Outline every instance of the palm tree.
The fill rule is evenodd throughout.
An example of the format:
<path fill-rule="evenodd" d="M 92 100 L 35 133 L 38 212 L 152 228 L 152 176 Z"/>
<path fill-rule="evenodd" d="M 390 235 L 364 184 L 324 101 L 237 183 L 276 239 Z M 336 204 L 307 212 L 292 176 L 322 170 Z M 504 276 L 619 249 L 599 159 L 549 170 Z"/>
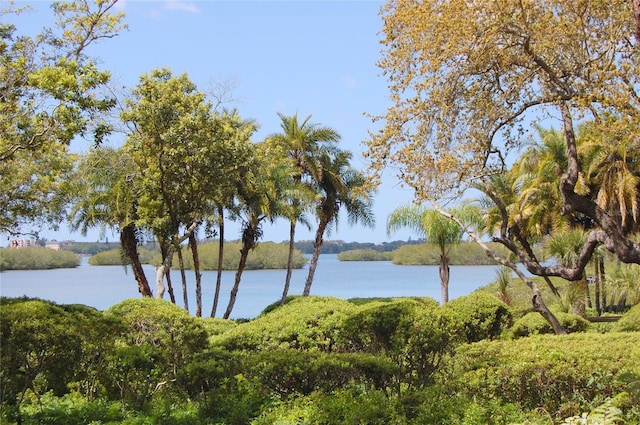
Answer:
<path fill-rule="evenodd" d="M 366 180 L 364 175 L 350 166 L 351 152 L 336 149 L 334 152 L 323 152 L 321 159 L 323 170 L 321 179 L 316 182 L 318 191 L 316 206 L 316 215 L 318 222 L 309 269 L 302 296 L 309 296 L 325 232 L 333 226 L 337 228 L 340 210 L 342 206 L 347 214 L 349 224 L 361 223 L 369 227 L 373 227 L 375 222 L 372 207 L 371 193 L 365 184 Z"/>
<path fill-rule="evenodd" d="M 138 255 L 138 248 L 139 230 L 135 224 L 136 213 L 135 192 L 131 182 L 135 167 L 130 157 L 124 155 L 121 151 L 105 147 L 99 147 L 92 150 L 80 160 L 72 183 L 76 197 L 70 215 L 71 225 L 74 230 L 80 230 L 83 235 L 92 227 L 117 228 L 120 234 L 120 242 L 123 253 L 130 260 L 134 276 L 138 284 L 138 289 L 142 296 L 153 296 Z"/>
<path fill-rule="evenodd" d="M 255 248 L 263 233 L 262 224 L 267 220 L 272 221 L 281 214 L 283 196 L 282 191 L 287 189 L 281 183 L 289 178 L 291 174 L 291 167 L 286 163 L 282 163 L 268 144 L 263 142 L 255 145 L 253 162 L 243 179 L 239 181 L 237 198 L 239 202 L 238 215 L 243 224 L 242 229 L 240 257 L 228 305 L 223 318 L 229 318 L 236 300 L 242 275 L 245 267 L 249 252 Z"/>
<path fill-rule="evenodd" d="M 585 124 L 580 128 L 578 140 L 581 142 L 579 146 L 580 156 L 589 180 L 591 190 L 598 206 L 614 215 L 619 222 L 622 229 L 626 232 L 632 231 L 640 221 L 640 171 L 638 160 L 640 153 L 638 143 L 633 143 L 629 135 L 628 129 L 613 118 L 608 118 L 602 123 L 590 122 Z"/>
<path fill-rule="evenodd" d="M 455 222 L 444 216 L 435 210 L 429 209 L 421 205 L 405 205 L 397 208 L 391 212 L 387 219 L 387 231 L 389 234 L 401 228 L 408 228 L 417 233 L 420 237 L 424 237 L 426 241 L 438 245 L 440 252 L 440 257 L 439 272 L 441 283 L 441 301 L 443 305 L 448 302 L 449 294 L 448 290 L 450 274 L 450 260 L 449 253 L 451 246 L 460 242 L 464 232 L 462 228 Z M 449 210 L 452 214 L 461 217 L 466 214 L 464 208 Z"/>
<path fill-rule="evenodd" d="M 231 211 L 231 216 L 237 216 L 238 212 L 236 203 L 237 187 L 237 182 L 243 179 L 249 167 L 248 163 L 252 150 L 251 136 L 257 129 L 257 125 L 254 121 L 242 119 L 237 110 L 223 110 L 221 114 L 216 113 L 211 121 L 211 134 L 212 148 L 208 157 L 210 168 L 206 186 L 210 192 L 208 197 L 213 205 L 212 211 L 208 218 L 208 227 L 217 226 L 218 245 L 218 262 L 213 302 L 210 316 L 215 317 L 219 300 L 222 279 L 224 256 L 225 218 L 225 210 Z"/>
<path fill-rule="evenodd" d="M 587 234 L 585 230 L 578 227 L 574 227 L 567 231 L 560 233 L 555 233 L 549 236 L 545 243 L 545 248 L 550 256 L 555 257 L 564 267 L 573 267 L 577 261 L 585 243 L 587 238 Z M 589 307 L 591 304 L 586 277 L 584 273 L 577 282 L 572 282 L 566 295 L 566 305 L 571 307 L 575 313 L 584 316 L 585 314 L 585 298 Z"/>
<path fill-rule="evenodd" d="M 540 141 L 532 142 L 522 156 L 514 165 L 510 173 L 516 181 L 518 186 L 518 195 L 516 201 L 511 207 L 510 215 L 514 217 L 524 238 L 540 238 L 552 232 L 560 232 L 570 229 L 572 216 L 562 214 L 562 197 L 560 193 L 560 179 L 568 163 L 566 142 L 563 133 L 552 129 L 537 128 Z M 586 193 L 587 189 L 584 175 L 580 174 L 576 191 L 581 194 Z"/>
<path fill-rule="evenodd" d="M 313 200 L 314 192 L 310 187 L 311 182 L 320 180 L 322 176 L 322 166 L 319 158 L 322 152 L 335 149 L 335 143 L 339 142 L 340 136 L 335 130 L 329 127 L 325 127 L 310 122 L 311 116 L 307 116 L 303 121 L 299 122 L 297 114 L 289 117 L 279 113 L 282 132 L 270 135 L 267 140 L 286 151 L 286 155 L 291 161 L 295 170 L 292 176 L 293 186 L 298 189 L 294 192 L 299 196 L 294 196 L 289 199 L 290 205 L 287 216 L 290 222 L 289 241 L 289 250 L 284 289 L 281 300 L 281 305 L 285 302 L 289 290 L 292 272 L 295 243 L 295 233 L 297 221 L 305 220 L 303 214 Z"/>

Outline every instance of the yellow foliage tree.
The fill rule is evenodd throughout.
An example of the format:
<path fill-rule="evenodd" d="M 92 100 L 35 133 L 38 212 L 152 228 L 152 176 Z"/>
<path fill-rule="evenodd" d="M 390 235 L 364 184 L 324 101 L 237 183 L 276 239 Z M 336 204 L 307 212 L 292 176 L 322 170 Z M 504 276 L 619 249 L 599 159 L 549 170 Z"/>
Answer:
<path fill-rule="evenodd" d="M 571 268 L 560 265 L 544 267 L 523 250 L 517 235 L 505 233 L 496 238 L 514 252 L 529 271 L 537 275 L 558 276 L 571 280 L 579 279 L 596 245 L 603 244 L 625 262 L 640 263 L 640 244 L 633 243 L 615 215 L 578 190 L 579 168 L 574 122 L 587 119 L 595 122 L 606 141 L 608 117 L 615 116 L 617 134 L 624 128 L 628 144 L 640 145 L 640 40 L 635 38 L 639 22 L 633 17 L 638 8 L 627 0 L 599 1 L 523 0 L 435 0 L 425 1 L 389 0 L 382 8 L 384 50 L 379 65 L 389 82 L 391 104 L 384 115 L 372 117 L 381 129 L 367 141 L 373 179 L 377 179 L 388 165 L 393 165 L 405 183 L 414 189 L 418 200 L 438 201 L 460 194 L 473 185 L 484 185 L 490 177 L 507 169 L 510 157 L 526 140 L 526 134 L 542 120 L 558 118 L 566 145 L 567 164 L 558 174 L 562 214 L 582 214 L 595 222 L 577 262 Z M 506 208 L 503 215 L 508 220 Z"/>

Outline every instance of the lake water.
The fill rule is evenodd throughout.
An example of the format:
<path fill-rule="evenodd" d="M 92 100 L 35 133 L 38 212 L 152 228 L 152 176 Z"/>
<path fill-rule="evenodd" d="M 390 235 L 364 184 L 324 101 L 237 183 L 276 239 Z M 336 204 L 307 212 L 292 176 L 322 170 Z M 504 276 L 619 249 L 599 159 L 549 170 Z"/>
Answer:
<path fill-rule="evenodd" d="M 74 269 L 63 269 L 28 271 L 6 271 L 0 273 L 0 294 L 5 297 L 29 296 L 53 301 L 60 304 L 84 304 L 103 310 L 125 299 L 139 297 L 132 271 L 121 266 L 91 266 L 83 259 L 82 264 Z M 387 261 L 365 262 L 354 262 L 338 261 L 336 255 L 325 254 L 320 256 L 311 291 L 311 295 L 333 296 L 341 298 L 376 297 L 425 296 L 440 300 L 440 284 L 437 266 L 399 266 Z M 254 318 L 267 306 L 281 297 L 286 270 L 246 270 L 243 275 L 231 318 Z M 449 290 L 450 300 L 465 294 L 496 280 L 496 266 L 452 266 Z M 216 273 L 212 271 L 204 271 L 202 276 L 203 296 L 203 316 L 209 316 L 213 301 Z M 221 317 L 226 309 L 235 274 L 233 271 L 225 271 L 222 278 L 222 286 L 216 317 Z M 306 267 L 293 271 L 289 295 L 298 295 L 302 293 L 307 273 Z M 195 312 L 195 281 L 193 272 L 187 272 L 190 314 Z M 172 270 L 172 281 L 177 304 L 183 307 L 180 273 Z M 155 291 L 155 268 L 146 264 L 145 273 Z"/>

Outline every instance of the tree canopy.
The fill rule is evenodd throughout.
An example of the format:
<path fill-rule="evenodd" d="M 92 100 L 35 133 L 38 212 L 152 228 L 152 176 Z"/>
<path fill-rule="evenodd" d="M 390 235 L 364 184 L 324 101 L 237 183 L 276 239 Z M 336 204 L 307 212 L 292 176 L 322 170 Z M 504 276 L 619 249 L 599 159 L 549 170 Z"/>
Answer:
<path fill-rule="evenodd" d="M 539 122 L 559 118 L 566 151 L 566 162 L 556 173 L 560 197 L 559 214 L 587 217 L 594 225 L 575 267 L 544 267 L 530 258 L 517 233 L 502 234 L 498 239 L 513 251 L 531 272 L 541 275 L 553 275 L 578 279 L 597 244 L 603 244 L 623 261 L 640 263 L 640 246 L 632 241 L 617 215 L 580 190 L 580 169 L 576 144 L 576 123 L 589 119 L 598 130 L 600 140 L 618 140 L 627 146 L 640 145 L 640 51 L 635 40 L 636 24 L 630 2 L 554 1 L 525 2 L 513 0 L 472 1 L 450 0 L 418 2 L 391 0 L 382 7 L 384 53 L 378 65 L 389 81 L 391 105 L 385 114 L 374 118 L 383 127 L 367 141 L 374 178 L 379 178 L 384 167 L 394 165 L 405 183 L 414 189 L 418 200 L 442 200 L 459 194 L 473 185 L 487 187 L 491 178 L 509 168 L 512 157 L 527 139 L 527 134 Z M 509 211 L 494 193 L 491 199 L 503 205 L 504 230 L 520 230 L 508 225 Z"/>
<path fill-rule="evenodd" d="M 0 56 L 2 64 L 0 71 L 0 172 L 0 231 L 11 234 L 37 231 L 42 223 L 56 227 L 61 219 L 68 197 L 68 189 L 65 185 L 72 167 L 72 158 L 68 154 L 68 144 L 77 136 L 91 136 L 99 143 L 111 129 L 102 115 L 116 104 L 113 97 L 102 90 L 110 77 L 109 73 L 98 68 L 87 52 L 88 47 L 102 39 L 114 37 L 127 26 L 122 23 L 123 14 L 111 11 L 117 0 L 97 0 L 92 3 L 85 1 L 53 2 L 51 6 L 57 19 L 55 28 L 44 29 L 41 34 L 32 37 L 18 34 L 16 26 L 0 22 Z M 0 16 L 21 13 L 25 10 L 10 6 L 0 11 Z"/>

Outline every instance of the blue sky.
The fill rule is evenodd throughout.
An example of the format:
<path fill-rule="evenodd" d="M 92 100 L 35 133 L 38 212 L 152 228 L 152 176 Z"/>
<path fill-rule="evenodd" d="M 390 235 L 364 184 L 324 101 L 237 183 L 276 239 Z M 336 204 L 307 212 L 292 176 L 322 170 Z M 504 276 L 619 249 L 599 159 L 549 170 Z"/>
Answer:
<path fill-rule="evenodd" d="M 117 6 L 125 13 L 129 29 L 113 39 L 103 41 L 92 47 L 89 53 L 99 58 L 102 68 L 110 70 L 117 85 L 134 87 L 140 75 L 160 67 L 169 67 L 176 75 L 185 72 L 203 90 L 208 90 L 215 81 L 232 82 L 234 103 L 229 105 L 237 108 L 243 117 L 254 119 L 261 127 L 253 139 L 262 140 L 266 135 L 280 131 L 278 113 L 303 116 L 312 115 L 312 121 L 336 129 L 342 136 L 341 147 L 354 153 L 352 165 L 363 170 L 366 166 L 362 154 L 369 130 L 375 128 L 365 113 L 382 114 L 388 104 L 387 83 L 375 64 L 380 57 L 382 47 L 380 43 L 382 22 L 378 14 L 381 1 L 144 1 L 121 0 Z M 405 230 L 387 237 L 385 226 L 387 216 L 395 207 L 412 201 L 412 191 L 401 187 L 392 172 L 386 171 L 384 183 L 375 195 L 374 208 L 377 226 L 374 230 L 348 224 L 345 216 L 341 219 L 338 229 L 324 238 L 348 241 L 379 242 L 417 237 Z M 39 11 L 19 17 L 18 31 L 50 25 L 49 2 L 17 2 L 18 5 L 30 4 Z M 282 241 L 288 238 L 288 224 L 281 220 L 274 225 L 265 224 L 263 240 Z M 69 235 L 64 224 L 61 232 L 43 232 L 48 239 L 97 240 L 98 232 L 91 233 L 85 238 L 78 234 Z M 296 239 L 312 239 L 313 234 L 300 225 Z M 229 226 L 228 239 L 239 237 L 239 227 Z M 118 236 L 109 230 L 105 236 L 114 241 Z M 86 145 L 79 143 L 73 149 L 86 151 Z"/>

